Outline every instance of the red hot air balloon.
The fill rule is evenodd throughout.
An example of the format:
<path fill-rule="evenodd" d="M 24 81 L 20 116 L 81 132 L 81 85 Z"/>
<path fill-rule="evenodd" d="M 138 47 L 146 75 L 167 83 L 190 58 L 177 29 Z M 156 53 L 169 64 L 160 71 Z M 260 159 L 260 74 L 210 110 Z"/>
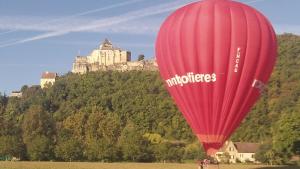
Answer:
<path fill-rule="evenodd" d="M 259 97 L 271 74 L 277 55 L 277 47 L 276 36 L 270 22 L 259 12 L 253 8 L 238 2 L 227 0 L 206 0 L 190 4 L 177 10 L 167 18 L 161 27 L 157 38 L 156 47 L 156 56 L 161 75 L 165 81 L 166 87 L 182 113 L 207 152 L 210 155 L 214 154 L 225 142 L 239 125 Z"/>

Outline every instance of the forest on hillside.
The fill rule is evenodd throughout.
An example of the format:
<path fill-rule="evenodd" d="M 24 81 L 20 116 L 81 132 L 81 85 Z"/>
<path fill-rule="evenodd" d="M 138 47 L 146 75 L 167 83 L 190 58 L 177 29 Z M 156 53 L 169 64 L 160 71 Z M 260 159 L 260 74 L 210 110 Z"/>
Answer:
<path fill-rule="evenodd" d="M 23 94 L 22 98 L 10 97 L 0 94 L 0 158 L 4 159 L 12 157 L 17 157 L 23 160 L 87 161 L 105 161 L 109 162 L 120 161 L 152 162 L 157 161 L 179 161 L 203 158 L 205 155 L 199 143 L 165 89 L 158 72 L 137 71 L 121 72 L 111 71 L 107 72 L 96 72 L 80 75 L 69 73 L 59 78 L 53 86 L 45 89 L 35 86 L 23 86 L 21 90 Z M 233 141 L 261 142 L 260 151 L 256 154 L 256 158 L 263 162 L 277 164 L 287 163 L 292 156 L 300 155 L 300 37 L 291 34 L 278 35 L 279 55 L 276 66 L 266 91 L 239 128 L 232 137 Z"/>

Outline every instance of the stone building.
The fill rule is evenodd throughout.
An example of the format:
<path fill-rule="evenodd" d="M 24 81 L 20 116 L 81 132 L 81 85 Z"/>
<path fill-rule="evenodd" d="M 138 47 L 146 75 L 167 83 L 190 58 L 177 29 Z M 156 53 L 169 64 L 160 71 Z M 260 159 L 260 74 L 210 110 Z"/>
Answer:
<path fill-rule="evenodd" d="M 53 85 L 55 82 L 57 77 L 58 77 L 57 73 L 46 72 L 45 71 L 42 75 L 40 82 L 41 89 L 42 88 L 44 88 L 50 85 Z"/>
<path fill-rule="evenodd" d="M 107 39 L 105 39 L 103 43 L 98 47 L 100 48 L 95 49 L 87 56 L 77 56 L 74 61 L 72 71 L 73 73 L 77 73 L 84 74 L 88 72 L 99 71 L 104 71 L 111 70 L 120 71 L 125 72 L 123 71 L 138 70 L 145 70 L 156 71 L 157 69 L 157 64 L 155 60 L 147 60 L 135 61 L 131 61 L 131 52 L 114 47 L 112 43 Z"/>
<path fill-rule="evenodd" d="M 8 96 L 10 97 L 14 97 L 21 98 L 22 96 L 22 92 L 20 91 L 12 91 L 10 95 Z"/>
<path fill-rule="evenodd" d="M 78 56 L 75 58 L 75 62 L 73 63 L 73 67 L 72 72 L 75 73 L 82 73 L 80 74 L 86 73 L 90 71 L 93 71 L 102 70 L 104 67 L 122 63 L 126 63 L 130 61 L 131 61 L 131 52 L 129 51 L 123 50 L 119 48 L 114 47 L 111 42 L 107 39 L 105 39 L 103 43 L 98 47 L 100 48 L 95 49 L 87 56 Z"/>

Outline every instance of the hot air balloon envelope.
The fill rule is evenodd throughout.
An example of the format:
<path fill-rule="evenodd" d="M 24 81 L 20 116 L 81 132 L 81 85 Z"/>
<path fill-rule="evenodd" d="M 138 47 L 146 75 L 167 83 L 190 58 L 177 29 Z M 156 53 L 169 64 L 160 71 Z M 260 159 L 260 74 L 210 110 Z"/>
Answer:
<path fill-rule="evenodd" d="M 269 21 L 259 12 L 253 8 L 238 2 L 227 0 L 206 0 L 190 4 L 177 10 L 168 17 L 161 27 L 157 38 L 156 47 L 156 57 L 160 72 L 163 79 L 169 92 L 189 124 L 203 145 L 208 154 L 212 154 L 221 147 L 239 125 L 259 97 L 272 71 L 276 59 L 277 51 L 276 35 Z"/>

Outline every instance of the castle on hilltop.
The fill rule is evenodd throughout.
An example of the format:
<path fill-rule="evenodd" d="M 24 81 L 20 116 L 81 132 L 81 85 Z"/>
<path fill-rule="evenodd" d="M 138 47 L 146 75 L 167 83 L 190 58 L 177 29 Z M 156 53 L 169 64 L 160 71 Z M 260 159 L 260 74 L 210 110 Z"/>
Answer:
<path fill-rule="evenodd" d="M 135 61 L 131 61 L 131 52 L 114 47 L 112 43 L 107 39 L 105 39 L 102 44 L 98 48 L 93 50 L 88 56 L 77 56 L 73 64 L 72 72 L 75 73 L 84 74 L 88 72 L 114 70 L 119 71 L 142 70 L 146 70 L 155 71 L 159 68 L 157 68 L 157 64 L 155 60 L 147 60 Z"/>

